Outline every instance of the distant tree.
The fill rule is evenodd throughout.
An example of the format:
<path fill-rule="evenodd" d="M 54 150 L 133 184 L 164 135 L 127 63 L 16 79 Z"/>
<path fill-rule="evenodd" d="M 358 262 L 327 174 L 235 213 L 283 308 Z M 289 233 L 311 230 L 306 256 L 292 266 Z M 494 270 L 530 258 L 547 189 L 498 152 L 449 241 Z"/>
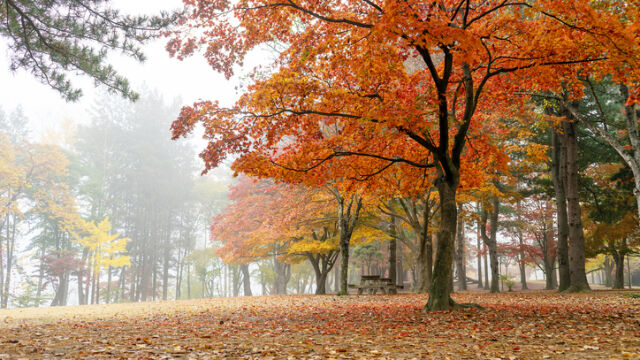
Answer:
<path fill-rule="evenodd" d="M 119 296 L 134 301 L 159 298 L 168 299 L 183 275 L 188 279 L 194 265 L 184 259 L 194 248 L 197 236 L 201 236 L 204 226 L 200 223 L 220 206 L 212 206 L 210 210 L 200 208 L 200 201 L 208 201 L 212 197 L 201 191 L 194 192 L 194 154 L 186 143 L 174 143 L 165 136 L 169 123 L 176 113 L 177 104 L 168 104 L 157 93 L 147 92 L 136 104 L 111 96 L 101 97 L 94 107 L 91 124 L 79 126 L 77 140 L 74 145 L 76 167 L 79 174 L 78 199 L 85 219 L 98 223 L 108 215 L 115 231 L 131 239 L 126 248 L 131 258 L 131 266 L 108 268 L 106 276 L 108 282 L 110 272 L 118 278 Z M 88 282 L 80 272 L 79 284 L 84 284 L 84 289 L 78 289 L 79 296 L 93 293 Z M 86 264 L 89 254 L 85 250 L 82 255 Z M 82 296 L 80 302 L 87 302 L 86 296 Z"/>
<path fill-rule="evenodd" d="M 633 191 L 635 185 L 631 170 L 623 165 L 615 164 L 598 164 L 587 171 L 594 181 L 594 186 L 590 186 L 591 197 L 585 203 L 585 208 L 588 212 L 586 222 L 586 245 L 587 255 L 594 256 L 598 254 L 610 255 L 613 259 L 615 266 L 615 277 L 611 285 L 615 289 L 624 289 L 624 265 L 625 257 L 637 252 L 640 241 L 638 234 L 638 222 Z"/>
<path fill-rule="evenodd" d="M 99 301 L 100 289 L 99 285 L 100 281 L 100 274 L 103 268 L 130 266 L 130 257 L 124 254 L 126 251 L 127 243 L 131 239 L 119 236 L 120 234 L 111 234 L 112 230 L 112 226 L 107 216 L 104 220 L 97 224 L 91 221 L 80 221 L 78 233 L 73 234 L 76 241 L 80 243 L 84 249 L 88 249 L 89 255 L 89 266 L 91 270 L 91 278 L 94 283 L 92 298 L 96 304 Z"/>

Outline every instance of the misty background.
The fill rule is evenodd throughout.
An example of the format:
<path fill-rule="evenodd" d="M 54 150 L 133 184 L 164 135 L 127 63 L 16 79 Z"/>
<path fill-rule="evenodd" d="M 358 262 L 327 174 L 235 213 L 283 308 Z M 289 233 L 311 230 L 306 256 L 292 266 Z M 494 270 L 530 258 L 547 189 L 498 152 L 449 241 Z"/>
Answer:
<path fill-rule="evenodd" d="M 195 56 L 182 61 L 170 57 L 165 49 L 166 39 L 160 38 L 143 47 L 147 59 L 144 63 L 113 53 L 108 60 L 118 72 L 127 77 L 140 98 L 135 104 L 97 86 L 86 76 L 69 76 L 74 86 L 82 89 L 83 95 L 78 102 L 66 102 L 58 92 L 40 82 L 25 70 L 10 71 L 7 43 L 0 38 L 0 120 L 9 139 L 2 149 L 14 156 L 15 171 L 23 170 L 25 177 L 31 176 L 30 190 L 16 196 L 17 216 L 7 215 L 0 267 L 0 306 L 5 307 L 79 304 L 238 295 L 238 289 L 231 289 L 241 275 L 238 268 L 226 266 L 213 252 L 209 234 L 211 219 L 226 207 L 228 186 L 234 182 L 227 164 L 201 177 L 202 162 L 196 154 L 206 143 L 197 136 L 185 140 L 171 141 L 170 124 L 177 117 L 180 107 L 202 99 L 215 99 L 230 106 L 238 95 L 237 89 L 242 86 L 242 74 L 262 60 L 259 53 L 229 81 L 211 69 L 203 57 Z M 60 229 L 82 221 L 97 229 L 108 224 L 112 228 L 100 234 L 117 234 L 127 249 L 113 250 L 96 250 L 78 239 L 89 239 L 90 234 L 64 234 Z M 110 6 L 130 15 L 153 14 L 182 8 L 181 0 L 115 0 Z M 28 167 L 44 169 L 39 179 L 27 172 Z M 256 288 L 257 295 L 265 291 L 264 287 Z M 75 215 L 69 201 L 77 205 Z"/>

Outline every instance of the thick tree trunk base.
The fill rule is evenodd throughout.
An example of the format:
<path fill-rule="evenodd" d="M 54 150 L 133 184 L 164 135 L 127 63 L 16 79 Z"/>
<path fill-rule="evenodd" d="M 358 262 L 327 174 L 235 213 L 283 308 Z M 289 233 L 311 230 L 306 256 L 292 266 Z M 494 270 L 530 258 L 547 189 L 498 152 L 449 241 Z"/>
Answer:
<path fill-rule="evenodd" d="M 478 304 L 474 303 L 456 303 L 453 299 L 449 298 L 448 300 L 442 299 L 439 301 L 435 301 L 431 302 L 431 297 L 423 309 L 425 313 L 437 311 L 459 310 L 466 309 L 474 309 L 485 310 L 485 308 Z"/>
<path fill-rule="evenodd" d="M 586 284 L 581 286 L 579 285 L 572 285 L 562 292 L 563 293 L 586 293 L 591 292 L 591 290 L 588 284 Z"/>

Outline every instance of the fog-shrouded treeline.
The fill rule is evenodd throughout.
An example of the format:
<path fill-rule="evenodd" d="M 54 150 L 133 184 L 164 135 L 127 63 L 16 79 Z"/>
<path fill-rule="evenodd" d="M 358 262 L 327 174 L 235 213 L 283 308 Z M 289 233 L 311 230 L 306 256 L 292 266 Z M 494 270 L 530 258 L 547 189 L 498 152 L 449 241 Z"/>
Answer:
<path fill-rule="evenodd" d="M 243 175 L 233 180 L 225 168 L 201 177 L 192 143 L 170 140 L 169 129 L 178 112 L 178 103 L 169 103 L 156 93 L 148 90 L 136 103 L 106 95 L 92 106 L 89 119 L 68 122 L 35 135 L 20 107 L 0 112 L 0 301 L 2 307 L 87 304 L 246 295 L 299 294 L 339 292 L 360 281 L 360 275 L 380 275 L 413 292 L 426 293 L 433 278 L 441 207 L 434 187 L 424 177 L 415 188 L 416 179 L 393 169 L 377 175 L 375 184 L 357 180 L 330 181 L 317 185 L 290 184 Z M 502 163 L 497 170 L 457 196 L 458 220 L 453 252 L 454 289 L 459 290 L 484 289 L 492 292 L 527 289 L 557 289 L 566 286 L 567 239 L 571 236 L 569 225 L 581 227 L 585 241 L 586 277 L 590 286 L 622 287 L 640 284 L 639 238 L 632 173 L 616 152 L 588 127 L 560 130 L 553 123 L 562 117 L 562 107 L 542 100 L 500 126 L 505 157 L 488 160 Z M 594 85 L 593 93 L 573 103 L 577 115 L 595 123 L 602 116 L 608 117 L 608 130 L 612 135 L 625 131 L 623 92 L 607 79 Z M 569 151 L 574 151 L 577 186 L 567 185 Z M 580 205 L 579 218 L 567 212 L 569 198 Z"/>
<path fill-rule="evenodd" d="M 94 104 L 90 111 L 90 119 L 70 120 L 58 128 L 34 134 L 20 107 L 0 112 L 0 268 L 0 298 L 2 307 L 84 304 L 181 298 L 232 294 L 231 281 L 224 287 L 223 276 L 232 277 L 235 269 L 229 269 L 209 250 L 208 229 L 211 218 L 225 206 L 229 179 L 220 174 L 201 178 L 197 170 L 195 153 L 189 143 L 171 141 L 169 135 L 170 122 L 176 117 L 178 107 L 176 103 L 168 103 L 156 93 L 148 91 L 135 103 L 106 95 Z M 223 285 L 210 286 L 212 279 Z"/>

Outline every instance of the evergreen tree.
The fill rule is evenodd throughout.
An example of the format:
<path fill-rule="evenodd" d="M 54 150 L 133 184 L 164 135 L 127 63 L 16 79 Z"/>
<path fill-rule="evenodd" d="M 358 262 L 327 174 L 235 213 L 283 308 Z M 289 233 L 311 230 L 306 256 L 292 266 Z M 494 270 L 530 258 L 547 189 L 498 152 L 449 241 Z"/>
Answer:
<path fill-rule="evenodd" d="M 106 62 L 110 50 L 117 50 L 126 55 L 142 62 L 145 58 L 140 46 L 149 40 L 159 35 L 161 30 L 169 26 L 177 15 L 162 13 L 157 17 L 122 15 L 118 10 L 111 8 L 108 0 L 0 0 L 0 36 L 7 41 L 11 57 L 10 70 L 24 69 L 32 73 L 37 79 L 55 89 L 68 101 L 76 101 L 82 94 L 81 90 L 74 87 L 68 79 L 68 74 L 84 74 L 94 79 L 96 84 L 105 86 L 108 90 L 133 100 L 137 99 L 138 95 L 130 89 L 127 79 L 117 73 L 111 65 Z"/>

